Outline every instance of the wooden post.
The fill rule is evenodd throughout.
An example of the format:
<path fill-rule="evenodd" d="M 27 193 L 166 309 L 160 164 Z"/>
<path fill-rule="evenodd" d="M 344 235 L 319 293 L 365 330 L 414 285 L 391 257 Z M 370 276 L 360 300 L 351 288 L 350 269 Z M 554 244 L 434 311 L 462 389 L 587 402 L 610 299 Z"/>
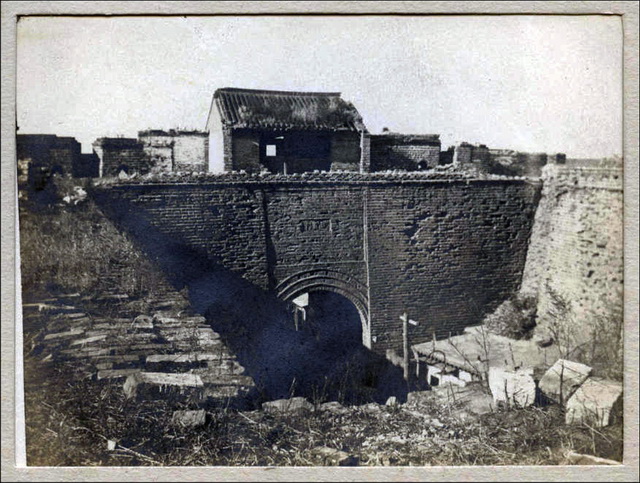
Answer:
<path fill-rule="evenodd" d="M 409 351 L 408 328 L 408 315 L 405 311 L 401 318 L 403 322 L 403 372 L 404 378 L 407 382 L 409 379 Z"/>

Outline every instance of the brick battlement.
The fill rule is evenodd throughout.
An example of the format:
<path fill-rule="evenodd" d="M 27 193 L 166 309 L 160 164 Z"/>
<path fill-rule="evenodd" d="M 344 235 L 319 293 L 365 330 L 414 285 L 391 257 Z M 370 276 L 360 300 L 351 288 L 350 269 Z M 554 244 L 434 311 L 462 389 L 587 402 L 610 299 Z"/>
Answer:
<path fill-rule="evenodd" d="M 549 185 L 555 189 L 563 188 L 586 189 L 603 189 L 615 191 L 623 191 L 623 169 L 621 165 L 615 166 L 595 166 L 591 167 L 577 166 L 570 166 L 548 165 L 543 169 L 542 178 L 545 185 Z"/>
<path fill-rule="evenodd" d="M 97 185 L 105 186 L 114 185 L 132 185 L 211 184 L 217 185 L 240 184 L 378 184 L 431 183 L 478 182 L 529 182 L 529 178 L 494 175 L 486 175 L 480 176 L 468 173 L 449 170 L 436 170 L 423 172 L 413 172 L 393 171 L 366 173 L 344 172 L 309 172 L 289 175 L 268 173 L 250 174 L 239 172 L 215 173 L 162 173 L 150 176 L 135 177 L 128 179 L 108 179 L 97 181 Z"/>

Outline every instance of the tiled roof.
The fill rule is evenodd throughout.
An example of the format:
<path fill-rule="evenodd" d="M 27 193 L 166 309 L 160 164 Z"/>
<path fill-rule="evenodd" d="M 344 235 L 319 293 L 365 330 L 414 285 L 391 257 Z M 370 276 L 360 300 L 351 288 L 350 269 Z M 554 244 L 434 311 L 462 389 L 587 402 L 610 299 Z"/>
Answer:
<path fill-rule="evenodd" d="M 306 130 L 327 130 L 336 131 L 341 130 L 360 131 L 366 129 L 356 108 L 342 99 L 340 93 L 276 91 L 229 88 L 220 88 L 214 94 L 214 102 L 224 125 L 236 128 L 279 130 L 301 129 Z"/>

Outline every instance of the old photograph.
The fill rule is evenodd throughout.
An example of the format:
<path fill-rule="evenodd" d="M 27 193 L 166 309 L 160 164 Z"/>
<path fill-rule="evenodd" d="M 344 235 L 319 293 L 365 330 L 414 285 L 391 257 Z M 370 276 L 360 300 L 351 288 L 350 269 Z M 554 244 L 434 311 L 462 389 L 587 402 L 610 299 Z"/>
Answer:
<path fill-rule="evenodd" d="M 25 450 L 26 466 L 135 466 L 228 467 L 621 465 L 624 455 L 624 420 L 623 31 L 619 15 L 537 16 L 319 15 L 225 16 L 22 16 L 17 23 L 16 152 Z"/>

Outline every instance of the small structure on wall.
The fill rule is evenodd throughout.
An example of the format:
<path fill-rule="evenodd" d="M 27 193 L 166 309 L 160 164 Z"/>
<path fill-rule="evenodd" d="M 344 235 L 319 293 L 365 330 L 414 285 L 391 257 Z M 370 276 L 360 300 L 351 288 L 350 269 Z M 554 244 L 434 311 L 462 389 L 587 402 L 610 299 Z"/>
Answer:
<path fill-rule="evenodd" d="M 399 170 L 418 171 L 435 168 L 440 162 L 441 141 L 439 134 L 402 134 L 383 130 L 383 134 L 371 136 L 371 171 Z"/>
<path fill-rule="evenodd" d="M 339 92 L 300 92 L 221 88 L 214 93 L 207 125 L 210 136 L 212 167 L 214 171 L 245 171 L 251 173 L 266 171 L 273 173 L 291 174 L 313 171 L 332 171 L 341 170 L 361 172 L 369 172 L 369 135 L 360 115 L 354 106 L 342 99 Z"/>
<path fill-rule="evenodd" d="M 182 172 L 199 173 L 208 171 L 208 134 L 202 131 L 188 130 L 161 130 L 152 129 L 138 132 L 138 138 L 128 138 L 120 137 L 112 138 L 106 137 L 97 139 L 93 144 L 93 150 L 99 161 L 98 176 L 117 176 L 123 173 L 127 175 L 166 172 Z"/>
<path fill-rule="evenodd" d="M 147 173 L 150 169 L 150 163 L 148 158 L 143 151 L 143 145 L 136 138 L 112 137 L 105 137 L 97 139 L 92 145 L 94 153 L 99 157 L 99 168 L 98 173 L 99 177 L 113 176 L 117 176 L 122 173 L 129 175 L 135 173 Z"/>
<path fill-rule="evenodd" d="M 26 183 L 39 184 L 53 174 L 57 174 L 62 176 L 79 178 L 97 176 L 98 160 L 90 154 L 81 153 L 81 145 L 74 137 L 60 137 L 48 134 L 18 134 L 16 137 L 18 176 L 19 185 L 26 185 Z"/>
<path fill-rule="evenodd" d="M 142 146 L 144 152 L 149 159 L 152 171 L 159 172 L 206 172 L 208 168 L 208 156 L 209 152 L 208 141 L 208 133 L 195 130 L 171 130 L 153 130 L 139 131 L 138 139 Z"/>

